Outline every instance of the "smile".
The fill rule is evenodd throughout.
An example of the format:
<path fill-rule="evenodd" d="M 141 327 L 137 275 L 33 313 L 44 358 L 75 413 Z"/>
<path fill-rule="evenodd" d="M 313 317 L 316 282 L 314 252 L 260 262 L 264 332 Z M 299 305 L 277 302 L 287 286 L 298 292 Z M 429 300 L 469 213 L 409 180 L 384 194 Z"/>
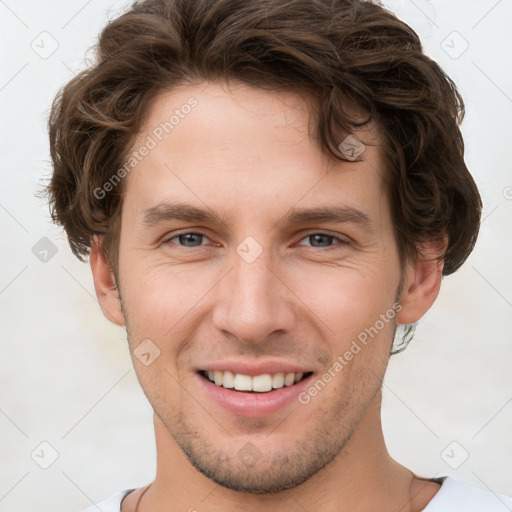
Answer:
<path fill-rule="evenodd" d="M 310 375 L 313 372 L 277 372 L 272 374 L 268 373 L 264 374 L 251 376 L 230 371 L 206 371 L 204 370 L 199 373 L 217 386 L 238 391 L 245 392 L 266 393 L 276 389 L 292 386 Z"/>

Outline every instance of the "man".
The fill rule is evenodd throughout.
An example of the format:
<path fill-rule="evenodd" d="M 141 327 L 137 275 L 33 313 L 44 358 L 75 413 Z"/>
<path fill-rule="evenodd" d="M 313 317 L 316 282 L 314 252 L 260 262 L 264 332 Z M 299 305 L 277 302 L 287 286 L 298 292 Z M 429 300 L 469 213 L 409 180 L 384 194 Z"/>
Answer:
<path fill-rule="evenodd" d="M 49 188 L 53 219 L 65 228 L 74 254 L 89 257 L 98 299 L 106 318 L 126 329 L 135 372 L 153 409 L 158 460 L 155 481 L 143 488 L 125 490 L 89 510 L 136 512 L 267 510 L 304 511 L 512 511 L 512 500 L 465 485 L 452 478 L 423 479 L 393 460 L 386 451 L 380 419 L 382 381 L 390 354 L 405 348 L 413 326 L 435 302 L 443 276 L 457 271 L 475 246 L 482 201 L 465 165 L 459 125 L 465 108 L 453 82 L 425 55 L 413 30 L 377 4 L 353 0 L 155 0 L 138 3 L 104 29 L 99 40 L 97 63 L 73 79 L 56 99 L 49 124 L 54 173 Z M 197 505 L 211 491 L 205 506 Z"/>

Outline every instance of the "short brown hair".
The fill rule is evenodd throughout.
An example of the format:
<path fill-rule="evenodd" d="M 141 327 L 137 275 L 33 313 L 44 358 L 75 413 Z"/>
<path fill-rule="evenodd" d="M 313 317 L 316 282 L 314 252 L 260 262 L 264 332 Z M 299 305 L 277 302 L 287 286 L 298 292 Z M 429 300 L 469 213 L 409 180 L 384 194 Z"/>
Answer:
<path fill-rule="evenodd" d="M 444 276 L 456 271 L 472 251 L 478 234 L 482 205 L 478 190 L 464 162 L 464 146 L 459 126 L 464 116 L 464 103 L 454 83 L 433 60 L 425 55 L 416 32 L 386 9 L 369 1 L 355 0 L 149 0 L 132 4 L 131 9 L 106 25 L 99 38 L 96 63 L 76 76 L 55 97 L 49 121 L 51 155 L 54 171 L 47 189 L 52 219 L 65 228 L 73 254 L 80 258 L 88 254 L 93 235 L 101 235 L 110 266 L 116 273 L 123 188 L 123 181 L 101 199 L 93 192 L 104 185 L 123 163 L 156 95 L 175 86 L 215 80 L 235 80 L 265 89 L 299 91 L 311 99 L 316 122 L 315 137 L 323 151 L 337 159 L 347 160 L 337 146 L 353 129 L 375 119 L 381 130 L 386 179 L 400 259 L 416 258 L 422 241 L 447 234 L 448 245 L 444 258 Z M 350 117 L 347 106 L 354 106 L 366 114 L 364 122 Z"/>

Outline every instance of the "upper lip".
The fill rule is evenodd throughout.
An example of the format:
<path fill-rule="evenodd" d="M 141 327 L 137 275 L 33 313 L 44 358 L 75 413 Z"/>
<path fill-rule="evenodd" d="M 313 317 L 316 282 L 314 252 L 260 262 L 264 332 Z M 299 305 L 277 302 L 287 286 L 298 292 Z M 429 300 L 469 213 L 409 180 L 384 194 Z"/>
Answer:
<path fill-rule="evenodd" d="M 286 373 L 305 373 L 313 371 L 309 368 L 306 368 L 302 365 L 288 361 L 276 360 L 264 360 L 256 362 L 252 362 L 239 360 L 230 360 L 226 360 L 210 363 L 206 363 L 198 368 L 199 371 L 230 371 L 235 374 L 241 374 L 250 376 L 254 376 L 266 374 L 273 374 L 281 372 Z"/>

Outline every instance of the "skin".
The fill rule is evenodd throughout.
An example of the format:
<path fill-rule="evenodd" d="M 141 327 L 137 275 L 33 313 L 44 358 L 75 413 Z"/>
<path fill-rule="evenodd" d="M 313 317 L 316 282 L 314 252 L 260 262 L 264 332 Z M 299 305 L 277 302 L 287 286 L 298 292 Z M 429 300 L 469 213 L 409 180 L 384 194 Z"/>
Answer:
<path fill-rule="evenodd" d="M 135 371 L 154 412 L 157 459 L 157 475 L 138 506 L 138 511 L 205 510 L 211 512 L 284 510 L 288 511 L 421 511 L 439 490 L 439 484 L 417 477 L 388 456 L 381 427 L 381 384 L 388 361 L 396 323 L 415 323 L 431 307 L 439 292 L 442 264 L 435 260 L 444 253 L 446 241 L 426 243 L 418 260 L 401 268 L 383 176 L 378 127 L 372 124 L 355 134 L 376 146 L 367 146 L 359 162 L 336 162 L 323 153 L 310 134 L 312 123 L 307 102 L 294 92 L 267 92 L 243 84 L 203 83 L 162 92 L 152 106 L 134 148 L 140 147 L 150 132 L 193 95 L 199 105 L 126 176 L 117 277 L 104 257 L 100 238 L 95 238 L 90 257 L 97 296 L 106 318 L 126 328 Z M 257 418 L 241 417 L 218 406 L 198 385 L 197 368 L 209 362 L 235 358 L 254 361 L 270 357 L 303 365 L 320 376 L 349 348 L 354 339 L 394 305 L 399 293 L 401 309 L 316 397 L 304 405 L 297 401 L 273 414 Z M 175 200 L 215 211 L 224 221 L 214 224 L 169 220 L 147 227 L 142 222 L 144 209 Z M 371 228 L 356 222 L 288 224 L 285 219 L 290 209 L 340 205 L 359 209 L 370 218 Z M 264 250 L 250 265 L 235 250 L 250 235 Z M 146 367 L 133 352 L 147 338 L 161 351 L 159 357 Z M 249 442 L 260 456 L 249 468 L 236 456 Z M 122 512 L 133 512 L 142 488 L 124 498 Z M 204 234 L 183 240 L 176 233 Z M 321 233 L 328 235 L 319 239 L 310 236 Z"/>

